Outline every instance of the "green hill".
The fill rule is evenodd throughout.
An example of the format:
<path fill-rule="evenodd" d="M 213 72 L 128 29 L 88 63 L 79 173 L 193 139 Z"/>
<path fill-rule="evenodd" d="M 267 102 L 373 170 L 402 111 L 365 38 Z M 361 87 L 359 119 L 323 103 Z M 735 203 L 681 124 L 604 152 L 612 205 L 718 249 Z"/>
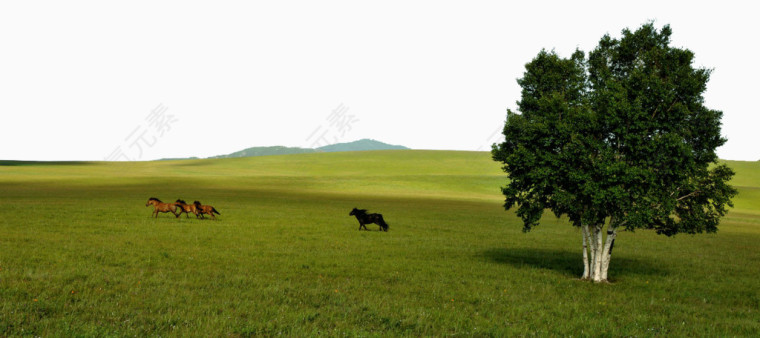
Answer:
<path fill-rule="evenodd" d="M 225 155 L 221 155 L 210 157 L 211 159 L 226 158 L 250 157 L 263 156 L 281 155 L 296 154 L 311 153 L 316 151 L 314 149 L 300 148 L 295 147 L 273 146 L 268 147 L 254 147 L 235 152 Z"/>
<path fill-rule="evenodd" d="M 357 151 L 392 150 L 409 149 L 403 146 L 390 145 L 379 141 L 368 139 L 344 143 L 339 143 L 316 148 L 315 149 L 307 148 L 277 146 L 263 147 L 253 147 L 229 154 L 210 157 L 214 159 L 219 158 L 226 158 L 249 157 L 264 156 L 279 155 L 298 154 L 320 152 L 334 152 Z"/>
<path fill-rule="evenodd" d="M 386 144 L 382 142 L 370 139 L 364 139 L 346 143 L 339 143 L 317 148 L 317 151 L 326 152 L 358 151 L 390 150 L 406 150 L 410 149 L 404 146 Z"/>

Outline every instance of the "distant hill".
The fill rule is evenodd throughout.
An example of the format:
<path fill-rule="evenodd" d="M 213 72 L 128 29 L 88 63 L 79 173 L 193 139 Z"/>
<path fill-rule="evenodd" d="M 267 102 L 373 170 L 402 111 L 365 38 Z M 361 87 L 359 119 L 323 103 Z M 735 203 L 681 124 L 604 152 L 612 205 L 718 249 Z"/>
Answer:
<path fill-rule="evenodd" d="M 311 153 L 316 152 L 316 150 L 307 148 L 288 147 L 280 146 L 270 146 L 268 147 L 253 147 L 242 150 L 225 155 L 221 155 L 210 157 L 214 159 L 223 158 L 230 158 L 247 157 L 262 156 L 279 155 L 294 154 Z"/>
<path fill-rule="evenodd" d="M 387 144 L 379 141 L 368 139 L 364 139 L 356 141 L 334 144 L 312 149 L 312 148 L 287 147 L 281 146 L 254 147 L 235 152 L 225 155 L 221 155 L 210 157 L 214 159 L 221 158 L 227 158 L 248 157 L 261 156 L 280 155 L 325 152 L 365 151 L 380 150 L 405 150 L 409 148 L 403 146 Z"/>
<path fill-rule="evenodd" d="M 341 143 L 320 147 L 316 149 L 319 152 L 331 152 L 354 151 L 388 150 L 406 150 L 410 149 L 404 146 L 386 144 L 382 142 L 370 139 L 361 139 L 361 140 L 345 143 Z"/>

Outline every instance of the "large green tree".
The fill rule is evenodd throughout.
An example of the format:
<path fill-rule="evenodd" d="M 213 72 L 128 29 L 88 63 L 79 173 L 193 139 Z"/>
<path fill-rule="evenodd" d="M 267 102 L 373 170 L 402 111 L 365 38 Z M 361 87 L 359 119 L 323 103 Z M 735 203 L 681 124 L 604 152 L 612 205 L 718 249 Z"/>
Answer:
<path fill-rule="evenodd" d="M 620 40 L 605 35 L 588 57 L 578 50 L 569 58 L 562 58 L 552 51 L 541 51 L 526 67 L 524 75 L 518 82 L 522 89 L 521 100 L 517 102 L 518 112 L 508 110 L 504 130 L 505 142 L 493 145 L 493 159 L 502 162 L 509 179 L 503 190 L 506 210 L 515 208 L 527 231 L 538 225 L 544 211 L 550 209 L 557 217 L 566 216 L 573 225 L 581 228 L 584 266 L 583 278 L 597 282 L 606 281 L 613 245 L 619 230 L 652 229 L 661 234 L 714 232 L 737 191 L 727 183 L 735 173 L 717 160 L 716 149 L 727 141 L 721 135 L 721 111 L 705 108 L 703 96 L 711 70 L 692 67 L 694 55 L 691 51 L 670 46 L 671 28 L 665 25 L 659 32 L 651 22 L 634 31 L 623 30 Z"/>

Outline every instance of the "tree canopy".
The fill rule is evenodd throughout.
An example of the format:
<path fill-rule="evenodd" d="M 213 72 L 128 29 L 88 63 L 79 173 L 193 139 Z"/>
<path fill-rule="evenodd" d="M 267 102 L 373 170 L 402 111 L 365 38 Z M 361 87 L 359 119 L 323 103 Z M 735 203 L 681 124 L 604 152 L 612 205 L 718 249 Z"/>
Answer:
<path fill-rule="evenodd" d="M 525 232 L 538 225 L 544 210 L 550 210 L 558 217 L 566 215 L 573 225 L 598 228 L 601 241 L 601 227 L 608 223 L 608 239 L 619 229 L 654 229 L 660 234 L 715 232 L 721 216 L 725 215 L 736 190 L 728 184 L 734 171 L 717 161 L 716 149 L 727 141 L 721 135 L 722 112 L 705 107 L 703 97 L 711 70 L 692 67 L 694 55 L 690 50 L 670 46 L 671 28 L 666 25 L 659 32 L 651 22 L 634 31 L 623 30 L 620 40 L 605 35 L 588 55 L 577 49 L 570 58 L 562 58 L 553 51 L 542 50 L 526 67 L 524 75 L 518 82 L 522 89 L 521 100 L 517 102 L 518 112 L 508 110 L 504 129 L 505 141 L 492 148 L 493 159 L 502 162 L 509 179 L 507 186 L 503 188 L 506 209 L 517 207 L 516 214 L 522 218 Z"/>

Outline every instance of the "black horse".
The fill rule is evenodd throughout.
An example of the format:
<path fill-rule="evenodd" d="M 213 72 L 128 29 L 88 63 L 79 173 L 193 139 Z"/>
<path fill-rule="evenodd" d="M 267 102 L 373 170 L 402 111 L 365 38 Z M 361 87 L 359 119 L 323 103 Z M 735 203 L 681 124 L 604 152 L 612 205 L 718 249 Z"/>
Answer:
<path fill-rule="evenodd" d="M 381 214 L 375 213 L 367 214 L 367 210 L 354 208 L 350 213 L 349 216 L 355 216 L 358 221 L 360 225 L 359 230 L 363 229 L 368 230 L 365 225 L 374 223 L 379 225 L 382 231 L 388 231 L 388 224 L 384 220 Z"/>

